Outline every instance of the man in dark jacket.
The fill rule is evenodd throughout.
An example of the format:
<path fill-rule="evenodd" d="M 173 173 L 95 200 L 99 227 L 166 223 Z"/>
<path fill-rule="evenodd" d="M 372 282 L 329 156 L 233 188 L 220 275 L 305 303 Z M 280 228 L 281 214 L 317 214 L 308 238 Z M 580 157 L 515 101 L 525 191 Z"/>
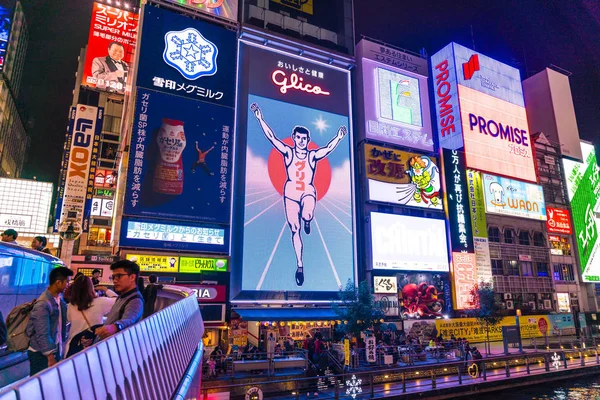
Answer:
<path fill-rule="evenodd" d="M 67 306 L 61 295 L 68 286 L 69 277 L 73 275 L 73 271 L 65 267 L 57 267 L 50 272 L 48 289 L 42 293 L 36 302 L 30 314 L 30 318 L 26 328 L 26 333 L 30 340 L 30 346 L 27 351 L 30 364 L 30 372 L 31 376 L 57 363 L 61 359 L 63 347 L 67 337 L 66 325 L 67 321 Z"/>

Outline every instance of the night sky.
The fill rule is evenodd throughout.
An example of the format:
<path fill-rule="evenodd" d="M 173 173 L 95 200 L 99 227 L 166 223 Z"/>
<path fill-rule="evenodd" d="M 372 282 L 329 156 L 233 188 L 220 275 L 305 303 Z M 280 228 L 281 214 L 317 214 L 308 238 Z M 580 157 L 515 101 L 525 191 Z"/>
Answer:
<path fill-rule="evenodd" d="M 443 1 L 355 0 L 355 32 L 357 42 L 362 34 L 417 53 L 423 47 L 430 56 L 451 41 L 457 42 L 480 52 L 520 69 L 522 80 L 553 64 L 572 73 L 570 80 L 581 138 L 600 144 L 600 3 L 596 0 L 565 0 Z M 72 99 L 79 49 L 86 45 L 92 6 L 92 0 L 23 0 L 30 36 L 19 102 L 23 106 L 27 120 L 34 121 L 28 130 L 32 140 L 22 177 L 57 183 L 69 107 Z"/>

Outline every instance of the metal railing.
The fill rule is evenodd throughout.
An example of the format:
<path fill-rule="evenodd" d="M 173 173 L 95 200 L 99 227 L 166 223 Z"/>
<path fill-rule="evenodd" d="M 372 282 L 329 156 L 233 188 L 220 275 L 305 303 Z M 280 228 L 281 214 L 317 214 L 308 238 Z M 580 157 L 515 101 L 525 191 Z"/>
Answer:
<path fill-rule="evenodd" d="M 319 393 L 319 399 L 338 399 L 342 397 L 365 398 L 384 397 L 411 392 L 424 392 L 470 384 L 476 384 L 491 380 L 500 380 L 513 377 L 522 377 L 530 375 L 564 371 L 589 366 L 600 366 L 600 359 L 597 348 L 538 353 L 531 353 L 474 360 L 385 369 L 374 371 L 364 371 L 333 375 L 324 375 L 316 377 L 244 383 L 203 388 L 200 399 L 208 399 L 211 394 L 227 392 L 230 399 L 245 398 L 248 393 L 260 392 L 264 399 L 283 397 L 298 399 L 306 394 Z"/>
<path fill-rule="evenodd" d="M 0 394 L 0 400 L 17 399 L 29 400 L 48 399 L 56 400 L 97 399 L 155 399 L 182 398 L 187 391 L 199 389 L 200 383 L 196 382 L 196 389 L 192 378 L 199 375 L 196 370 L 203 351 L 202 338 L 204 331 L 204 326 L 196 298 L 191 292 L 178 287 L 180 299 L 173 299 L 173 303 L 138 323 L 33 376 L 18 382 L 4 389 Z"/>

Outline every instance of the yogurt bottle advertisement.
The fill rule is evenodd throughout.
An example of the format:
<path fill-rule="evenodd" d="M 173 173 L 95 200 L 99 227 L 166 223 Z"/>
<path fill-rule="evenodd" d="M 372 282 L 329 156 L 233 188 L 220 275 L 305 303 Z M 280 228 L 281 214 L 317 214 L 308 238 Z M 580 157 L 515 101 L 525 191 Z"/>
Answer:
<path fill-rule="evenodd" d="M 234 109 L 197 101 L 191 101 L 181 97 L 139 88 L 137 94 L 136 115 L 129 156 L 128 182 L 125 206 L 125 215 L 133 215 L 229 224 L 230 192 L 231 153 L 233 149 L 233 127 Z"/>

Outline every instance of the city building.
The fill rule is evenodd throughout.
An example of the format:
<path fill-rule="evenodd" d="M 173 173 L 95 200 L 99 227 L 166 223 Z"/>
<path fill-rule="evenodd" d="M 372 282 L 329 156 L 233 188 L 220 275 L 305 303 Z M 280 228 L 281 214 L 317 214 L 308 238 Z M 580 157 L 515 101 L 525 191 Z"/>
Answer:
<path fill-rule="evenodd" d="M 22 117 L 19 113 L 17 100 L 19 92 L 28 38 L 27 24 L 21 3 L 17 1 L 13 9 L 0 6 L 0 13 L 4 21 L 10 21 L 9 25 L 4 23 L 0 32 L 0 41 L 5 41 L 0 52 L 0 177 L 20 177 L 25 159 L 29 140 Z"/>

